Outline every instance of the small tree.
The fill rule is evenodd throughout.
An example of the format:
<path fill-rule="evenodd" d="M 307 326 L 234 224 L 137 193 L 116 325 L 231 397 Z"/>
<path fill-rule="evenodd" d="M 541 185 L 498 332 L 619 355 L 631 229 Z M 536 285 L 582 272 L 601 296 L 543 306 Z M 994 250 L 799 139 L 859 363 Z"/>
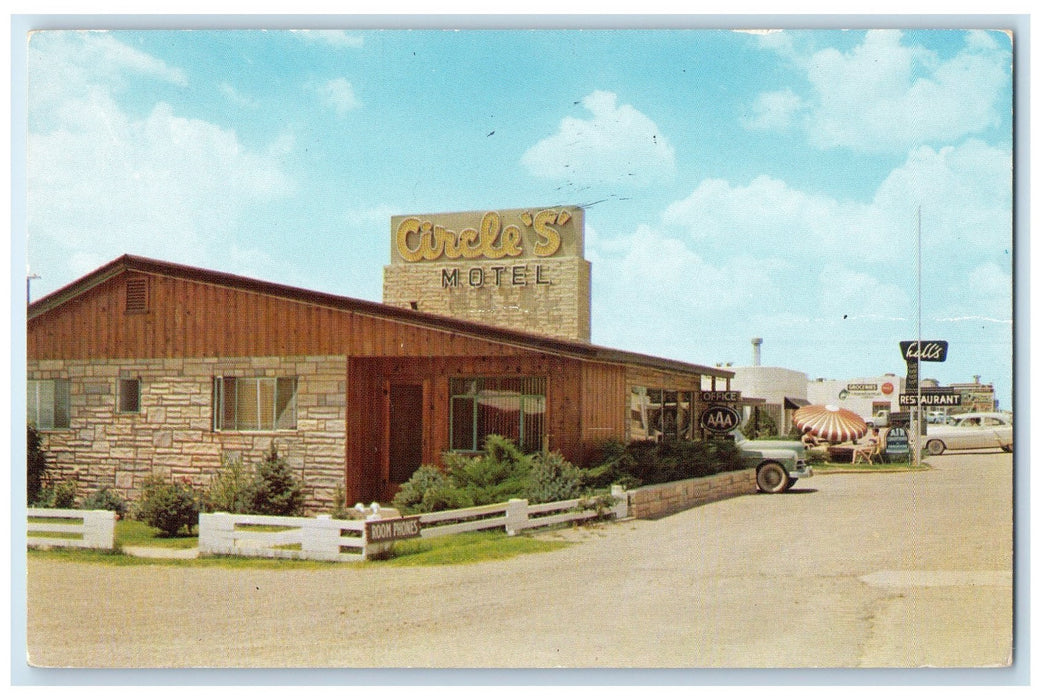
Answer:
<path fill-rule="evenodd" d="M 46 456 L 42 449 L 40 434 L 30 422 L 27 426 L 27 506 L 38 502 L 48 468 Z"/>
<path fill-rule="evenodd" d="M 145 482 L 141 501 L 138 506 L 137 513 L 138 519 L 159 530 L 164 536 L 175 536 L 184 528 L 190 534 L 193 526 L 197 524 L 199 512 L 199 499 L 194 489 L 188 482 L 168 482 L 157 476 L 152 476 Z"/>
<path fill-rule="evenodd" d="M 86 497 L 81 504 L 81 508 L 85 510 L 108 510 L 113 511 L 117 514 L 117 518 L 121 519 L 126 516 L 128 509 L 126 501 L 117 494 L 111 491 L 107 486 L 103 486 Z"/>
<path fill-rule="evenodd" d="M 533 460 L 524 494 L 530 503 L 546 503 L 577 498 L 583 494 L 583 471 L 570 463 L 560 453 L 537 454 Z"/>
<path fill-rule="evenodd" d="M 247 493 L 246 499 L 251 513 L 269 515 L 296 515 L 301 512 L 304 500 L 303 488 L 294 476 L 286 460 L 278 454 L 276 444 L 272 442 L 270 449 L 255 467 L 255 472 Z"/>
<path fill-rule="evenodd" d="M 250 507 L 250 496 L 251 480 L 239 457 L 228 458 L 222 457 L 222 470 L 211 478 L 203 498 L 203 509 L 208 512 L 247 513 Z"/>

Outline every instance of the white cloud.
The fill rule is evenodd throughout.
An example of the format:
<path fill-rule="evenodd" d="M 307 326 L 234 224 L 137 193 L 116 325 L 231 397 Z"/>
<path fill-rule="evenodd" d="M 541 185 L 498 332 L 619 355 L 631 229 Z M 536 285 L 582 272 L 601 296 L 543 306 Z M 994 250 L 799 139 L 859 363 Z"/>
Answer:
<path fill-rule="evenodd" d="M 752 115 L 741 120 L 746 128 L 754 130 L 769 130 L 782 132 L 786 131 L 792 126 L 796 116 L 802 107 L 802 101 L 790 88 L 784 90 L 762 93 L 757 97 L 752 109 Z"/>
<path fill-rule="evenodd" d="M 966 34 L 965 46 L 955 56 L 945 59 L 929 49 L 901 44 L 903 34 L 895 30 L 868 31 L 862 43 L 846 53 L 830 48 L 810 54 L 798 54 L 790 41 L 780 42 L 773 36 L 762 43 L 794 62 L 811 85 L 811 94 L 801 99 L 801 114 L 809 140 L 820 148 L 844 147 L 871 152 L 901 152 L 924 143 L 946 143 L 979 133 L 999 123 L 1003 91 L 1009 80 L 1010 54 L 990 33 L 974 32 Z M 759 97 L 753 110 L 776 117 L 777 112 L 766 110 L 777 90 Z M 753 119 L 751 123 L 761 127 L 770 125 L 770 121 Z"/>
<path fill-rule="evenodd" d="M 266 152 L 254 152 L 242 145 L 235 132 L 205 121 L 178 116 L 169 105 L 159 101 L 144 118 L 131 115 L 117 101 L 113 84 L 124 85 L 139 71 L 176 77 L 180 72 L 162 66 L 133 50 L 116 46 L 111 35 L 83 33 L 59 39 L 56 52 L 40 51 L 30 83 L 32 116 L 28 144 L 28 191 L 29 261 L 45 278 L 38 287 L 42 293 L 54 281 L 85 273 L 102 260 L 109 260 L 127 252 L 213 267 L 217 251 L 226 250 L 249 206 L 288 195 L 295 186 L 280 169 L 280 153 L 287 145 L 283 137 Z M 51 91 L 50 72 L 58 68 L 89 81 L 71 86 L 67 95 L 55 90 L 44 100 L 34 101 L 36 78 L 43 78 L 42 90 Z M 100 54 L 119 57 L 123 73 L 111 64 L 103 69 L 82 63 L 97 60 Z M 69 43 L 81 42 L 82 51 L 70 51 Z M 43 248 L 51 251 L 49 260 L 36 253 Z"/>
<path fill-rule="evenodd" d="M 317 87 L 316 91 L 324 104 L 331 107 L 341 116 L 360 107 L 361 103 L 357 97 L 350 82 L 343 78 L 336 78 Z"/>
<path fill-rule="evenodd" d="M 582 100 L 582 106 L 592 114 L 592 119 L 567 117 L 562 120 L 557 133 L 532 146 L 522 157 L 521 162 L 531 174 L 537 177 L 569 182 L 576 185 L 613 183 L 646 186 L 672 176 L 675 171 L 674 149 L 652 120 L 630 105 L 619 105 L 615 93 L 596 90 Z"/>
<path fill-rule="evenodd" d="M 245 95 L 240 92 L 233 86 L 227 83 L 221 82 L 218 87 L 222 95 L 232 104 L 240 108 L 255 109 L 259 107 L 260 103 L 256 100 Z"/>
<path fill-rule="evenodd" d="M 871 201 L 843 201 L 797 189 L 778 179 L 760 175 L 744 186 L 717 179 L 702 181 L 690 195 L 666 208 L 659 228 L 643 225 L 627 235 L 606 240 L 596 234 L 586 239 L 594 276 L 595 341 L 698 362 L 742 360 L 748 337 L 766 335 L 771 341 L 772 363 L 814 373 L 822 370 L 807 365 L 806 356 L 840 358 L 851 373 L 898 370 L 892 349 L 878 339 L 904 337 L 915 317 L 916 213 L 919 201 L 923 206 L 923 264 L 926 283 L 925 320 L 932 327 L 946 319 L 942 327 L 933 329 L 964 345 L 974 342 L 981 322 L 997 327 L 993 352 L 999 357 L 1001 333 L 1006 334 L 1011 304 L 1011 257 L 1001 241 L 1011 244 L 1010 153 L 974 140 L 957 147 L 917 150 L 881 184 Z"/>
<path fill-rule="evenodd" d="M 292 35 L 310 43 L 322 44 L 336 48 L 361 48 L 364 44 L 364 38 L 362 35 L 352 34 L 343 30 L 291 30 Z"/>

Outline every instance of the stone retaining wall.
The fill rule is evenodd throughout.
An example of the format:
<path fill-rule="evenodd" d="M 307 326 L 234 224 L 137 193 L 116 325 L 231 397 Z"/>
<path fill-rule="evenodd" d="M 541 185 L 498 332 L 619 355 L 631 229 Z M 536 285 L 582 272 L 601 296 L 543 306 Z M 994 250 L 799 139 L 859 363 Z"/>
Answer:
<path fill-rule="evenodd" d="M 727 472 L 707 477 L 697 478 L 643 487 L 628 492 L 629 502 L 629 515 L 633 517 L 647 519 L 660 517 L 711 502 L 742 495 L 753 494 L 757 491 L 755 469 L 747 469 L 738 471 Z"/>

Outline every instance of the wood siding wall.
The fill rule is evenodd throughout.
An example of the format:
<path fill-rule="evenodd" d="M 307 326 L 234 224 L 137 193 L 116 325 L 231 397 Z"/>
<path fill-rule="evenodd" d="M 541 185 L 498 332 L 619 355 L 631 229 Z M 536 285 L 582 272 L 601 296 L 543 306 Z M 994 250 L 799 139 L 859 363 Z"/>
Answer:
<path fill-rule="evenodd" d="M 369 315 L 178 278 L 148 275 L 148 313 L 125 313 L 126 279 L 140 275 L 121 274 L 96 286 L 88 292 L 27 322 L 27 356 L 36 359 L 226 357 L 332 355 L 371 356 L 460 356 L 477 355 L 510 356 L 522 351 L 507 345 Z"/>
<path fill-rule="evenodd" d="M 582 362 L 545 354 L 531 353 L 510 358 L 488 356 L 424 358 L 354 358 L 349 361 L 348 378 L 348 463 L 352 465 L 348 490 L 360 494 L 380 494 L 384 499 L 391 488 L 387 480 L 386 443 L 386 391 L 388 383 L 426 383 L 422 442 L 424 463 L 441 464 L 441 455 L 450 448 L 450 379 L 460 377 L 547 376 L 547 435 L 550 449 L 561 453 L 571 461 L 582 463 L 586 455 L 582 429 Z"/>

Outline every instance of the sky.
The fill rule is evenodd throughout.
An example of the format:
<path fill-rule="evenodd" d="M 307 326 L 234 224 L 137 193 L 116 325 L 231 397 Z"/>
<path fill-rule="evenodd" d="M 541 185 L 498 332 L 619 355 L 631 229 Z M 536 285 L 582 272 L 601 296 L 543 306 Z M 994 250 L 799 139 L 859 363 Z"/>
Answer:
<path fill-rule="evenodd" d="M 752 363 L 751 337 L 763 337 L 762 364 L 805 372 L 811 378 L 842 379 L 906 373 L 898 343 L 920 337 L 949 341 L 947 362 L 923 365 L 922 376 L 941 382 L 993 382 L 1002 408 L 1013 408 L 1013 164 L 1012 41 L 1003 32 L 958 30 L 381 30 L 42 31 L 28 41 L 26 252 L 34 300 L 127 253 L 369 300 L 381 301 L 383 267 L 390 262 L 391 215 L 572 205 L 586 207 L 585 254 L 592 264 L 592 343 L 706 365 Z"/>

